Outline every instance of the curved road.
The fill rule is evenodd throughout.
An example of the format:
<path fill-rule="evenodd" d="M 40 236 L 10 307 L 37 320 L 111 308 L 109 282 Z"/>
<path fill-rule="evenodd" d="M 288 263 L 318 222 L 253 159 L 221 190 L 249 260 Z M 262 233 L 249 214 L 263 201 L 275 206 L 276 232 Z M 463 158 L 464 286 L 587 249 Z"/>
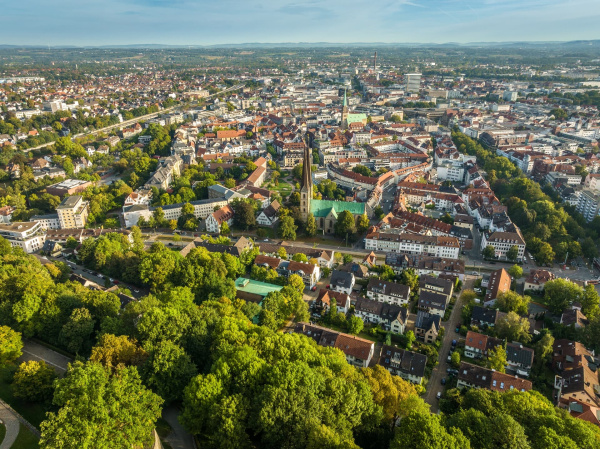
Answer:
<path fill-rule="evenodd" d="M 18 418 L 13 414 L 11 410 L 6 407 L 2 401 L 0 401 L 0 420 L 4 425 L 6 429 L 5 437 L 0 445 L 0 449 L 10 449 L 17 437 L 20 429 L 20 424 Z"/>

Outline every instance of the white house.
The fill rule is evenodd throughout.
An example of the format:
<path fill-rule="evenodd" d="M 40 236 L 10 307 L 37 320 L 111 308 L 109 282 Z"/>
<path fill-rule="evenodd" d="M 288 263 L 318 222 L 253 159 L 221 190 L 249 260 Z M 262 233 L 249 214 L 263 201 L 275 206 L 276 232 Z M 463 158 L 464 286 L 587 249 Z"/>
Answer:
<path fill-rule="evenodd" d="M 223 223 L 227 223 L 229 227 L 233 224 L 233 220 L 234 212 L 230 205 L 225 205 L 218 210 L 209 215 L 205 220 L 205 224 L 207 232 L 212 233 L 220 233 L 221 227 Z"/>

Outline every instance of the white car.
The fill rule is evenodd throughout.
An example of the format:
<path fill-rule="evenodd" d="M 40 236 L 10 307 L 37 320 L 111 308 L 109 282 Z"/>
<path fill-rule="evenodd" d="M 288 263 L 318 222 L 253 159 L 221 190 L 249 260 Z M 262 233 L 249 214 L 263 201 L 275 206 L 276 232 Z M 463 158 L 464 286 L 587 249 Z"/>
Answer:
<path fill-rule="evenodd" d="M 441 399 L 442 393 L 443 392 L 438 392 L 436 395 L 436 397 L 438 400 Z"/>
<path fill-rule="evenodd" d="M 102 278 L 103 278 L 105 277 L 101 274 L 99 273 L 98 272 L 97 277 Z"/>

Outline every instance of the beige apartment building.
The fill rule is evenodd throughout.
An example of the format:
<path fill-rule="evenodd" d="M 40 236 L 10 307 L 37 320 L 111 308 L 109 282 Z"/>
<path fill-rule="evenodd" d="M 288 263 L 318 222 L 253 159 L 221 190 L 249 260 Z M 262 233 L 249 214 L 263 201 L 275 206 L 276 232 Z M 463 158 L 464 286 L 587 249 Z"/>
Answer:
<path fill-rule="evenodd" d="M 85 201 L 82 196 L 74 195 L 65 198 L 57 208 L 60 226 L 61 229 L 84 228 L 88 217 L 88 210 L 89 202 Z"/>

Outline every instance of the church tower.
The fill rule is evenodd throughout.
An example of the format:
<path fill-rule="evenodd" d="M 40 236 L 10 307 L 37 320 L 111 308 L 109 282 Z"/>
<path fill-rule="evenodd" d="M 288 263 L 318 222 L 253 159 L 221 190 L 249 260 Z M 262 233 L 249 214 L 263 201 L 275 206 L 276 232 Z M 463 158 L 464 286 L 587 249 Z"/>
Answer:
<path fill-rule="evenodd" d="M 347 117 L 348 113 L 347 98 L 346 90 L 345 89 L 344 93 L 342 111 L 340 127 L 345 130 L 346 128 L 347 130 Z"/>
<path fill-rule="evenodd" d="M 302 220 L 306 223 L 310 211 L 310 207 L 313 194 L 313 189 L 311 169 L 312 161 L 311 153 L 309 143 L 309 137 L 307 133 L 306 137 L 303 160 L 302 181 L 300 192 L 300 209 Z"/>

